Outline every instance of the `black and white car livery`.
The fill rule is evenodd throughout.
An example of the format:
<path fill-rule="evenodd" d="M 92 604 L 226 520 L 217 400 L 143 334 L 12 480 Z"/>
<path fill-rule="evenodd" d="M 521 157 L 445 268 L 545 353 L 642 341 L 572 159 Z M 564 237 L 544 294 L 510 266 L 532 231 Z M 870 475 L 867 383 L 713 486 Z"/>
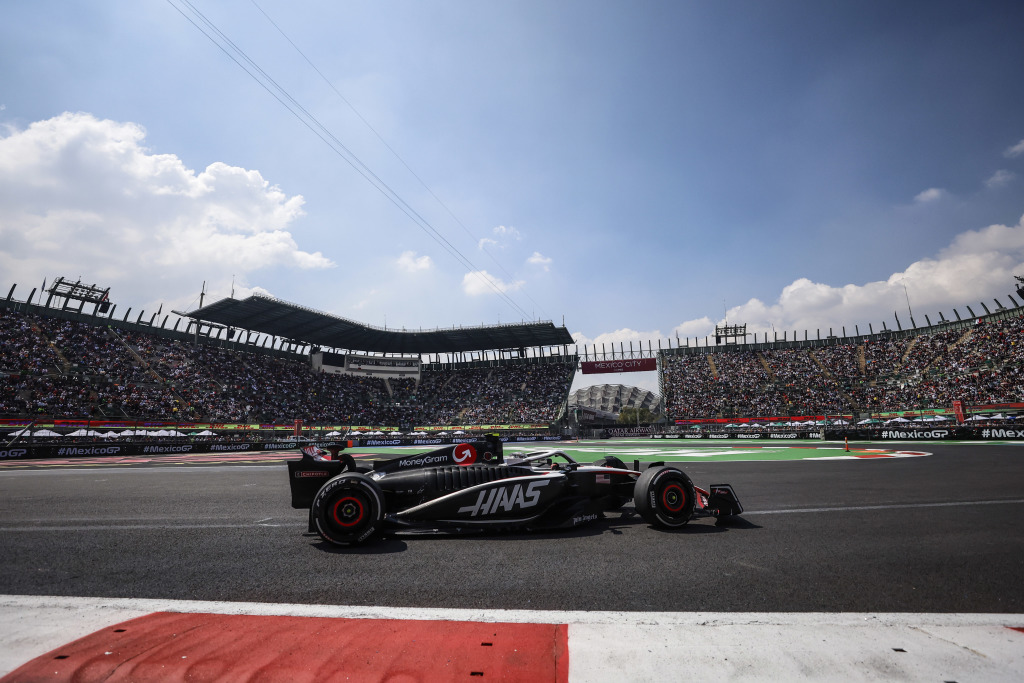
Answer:
<path fill-rule="evenodd" d="M 346 452 L 329 461 L 308 451 L 301 460 L 288 461 L 292 508 L 309 510 L 309 531 L 318 533 L 324 541 L 339 545 L 357 545 L 391 533 L 464 533 L 504 530 L 547 530 L 572 527 L 601 518 L 606 511 L 617 510 L 632 501 L 641 518 L 658 528 L 671 529 L 682 527 L 695 517 L 739 515 L 743 509 L 730 485 L 722 484 L 698 489 L 683 471 L 656 462 L 642 471 L 628 469 L 617 457 L 609 456 L 591 464 L 578 462 L 560 450 L 545 450 L 505 459 L 500 439 L 491 436 L 482 440 L 451 445 L 429 452 L 360 464 Z"/>

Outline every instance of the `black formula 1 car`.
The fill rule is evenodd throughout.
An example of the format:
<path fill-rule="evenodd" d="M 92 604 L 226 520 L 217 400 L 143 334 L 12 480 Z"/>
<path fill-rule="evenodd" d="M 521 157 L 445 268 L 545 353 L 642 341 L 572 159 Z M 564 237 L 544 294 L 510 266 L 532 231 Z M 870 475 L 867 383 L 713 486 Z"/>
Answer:
<path fill-rule="evenodd" d="M 579 463 L 561 451 L 548 449 L 505 460 L 500 439 L 489 437 L 483 440 L 452 445 L 429 452 L 360 464 L 349 454 L 339 452 L 330 461 L 315 449 L 303 449 L 303 459 L 288 462 L 292 508 L 309 510 L 309 532 L 317 532 L 323 540 L 336 545 L 356 545 L 390 533 L 463 533 L 505 530 L 547 530 L 574 527 L 603 517 L 603 513 L 621 508 L 632 500 L 639 515 L 647 522 L 663 529 L 677 529 L 696 517 L 739 515 L 743 508 L 729 484 L 711 485 L 708 490 L 697 488 L 683 471 L 655 462 L 642 472 L 629 469 L 620 459 L 610 456 L 591 464 Z"/>

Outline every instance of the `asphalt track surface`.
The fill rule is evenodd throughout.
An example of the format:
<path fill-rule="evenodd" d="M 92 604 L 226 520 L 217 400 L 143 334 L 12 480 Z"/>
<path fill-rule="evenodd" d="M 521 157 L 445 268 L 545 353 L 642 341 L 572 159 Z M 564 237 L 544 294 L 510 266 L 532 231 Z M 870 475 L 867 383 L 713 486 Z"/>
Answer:
<path fill-rule="evenodd" d="M 487 536 L 394 538 L 361 548 L 339 549 L 306 532 L 305 513 L 290 508 L 286 470 L 280 462 L 164 466 L 3 468 L 0 479 L 0 594 L 212 600 L 310 604 L 491 609 L 710 612 L 1024 612 L 1024 446 L 1010 445 L 885 444 L 933 453 L 927 458 L 767 462 L 689 462 L 682 465 L 698 485 L 733 483 L 747 511 L 741 521 L 728 525 L 702 519 L 675 533 L 652 529 L 627 509 L 571 533 Z"/>

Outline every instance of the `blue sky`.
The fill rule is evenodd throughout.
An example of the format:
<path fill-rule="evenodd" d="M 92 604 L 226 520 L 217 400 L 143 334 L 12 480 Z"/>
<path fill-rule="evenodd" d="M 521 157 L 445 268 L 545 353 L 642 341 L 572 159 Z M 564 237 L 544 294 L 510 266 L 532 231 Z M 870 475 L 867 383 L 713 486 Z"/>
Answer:
<path fill-rule="evenodd" d="M 61 274 L 112 287 L 112 299 L 124 306 L 193 308 L 204 280 L 210 299 L 256 291 L 375 325 L 433 328 L 540 318 L 563 322 L 583 343 L 707 335 L 724 316 L 758 330 L 878 325 L 911 302 L 917 318 L 1010 293 L 1014 274 L 1024 274 L 1024 92 L 1022 88 L 1024 4 L 1002 2 L 286 2 L 279 0 L 190 2 L 424 220 L 419 226 L 249 76 L 181 14 L 200 21 L 183 0 L 5 2 L 0 47 L 0 285 L 30 287 Z M 464 256 L 457 260 L 426 233 L 435 230 Z"/>

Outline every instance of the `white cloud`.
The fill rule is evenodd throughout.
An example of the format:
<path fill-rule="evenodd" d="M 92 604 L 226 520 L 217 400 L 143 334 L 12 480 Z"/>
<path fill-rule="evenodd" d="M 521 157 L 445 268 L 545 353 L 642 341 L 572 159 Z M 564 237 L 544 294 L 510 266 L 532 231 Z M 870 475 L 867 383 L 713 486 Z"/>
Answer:
<path fill-rule="evenodd" d="M 320 253 L 301 251 L 288 228 L 303 215 L 301 195 L 289 197 L 265 180 L 259 172 L 215 162 L 197 174 L 173 154 L 155 154 L 143 146 L 146 131 L 139 125 L 98 119 L 86 113 L 67 113 L 31 124 L 26 130 L 8 129 L 0 141 L 0 269 L 9 281 L 24 283 L 58 275 L 79 276 L 112 288 L 112 297 L 148 304 L 163 299 L 167 291 L 193 291 L 205 279 L 209 291 L 228 293 L 233 275 L 237 281 L 236 293 L 245 289 L 249 276 L 265 267 L 326 268 L 335 265 Z"/>
<path fill-rule="evenodd" d="M 923 191 L 914 197 L 914 201 L 921 204 L 933 202 L 938 200 L 945 196 L 945 190 L 938 188 L 930 188 Z"/>
<path fill-rule="evenodd" d="M 1024 140 L 1021 141 L 1012 146 L 1008 148 L 1004 152 L 1004 156 L 1009 158 L 1013 158 L 1019 156 L 1024 153 Z"/>
<path fill-rule="evenodd" d="M 517 241 L 521 239 L 521 235 L 516 228 L 509 226 L 497 226 L 493 229 L 493 233 L 498 236 L 511 238 Z"/>
<path fill-rule="evenodd" d="M 1015 174 L 1007 170 L 1000 169 L 995 172 L 985 183 L 988 188 L 995 189 L 1002 187 L 1006 185 L 1015 178 Z"/>
<path fill-rule="evenodd" d="M 428 270 L 433 266 L 431 258 L 427 255 L 417 257 L 415 251 L 405 251 L 400 256 L 396 262 L 399 267 L 407 272 L 414 273 L 419 271 Z"/>
<path fill-rule="evenodd" d="M 552 260 L 550 257 L 546 257 L 536 251 L 527 259 L 527 263 L 531 265 L 541 267 L 545 272 L 549 271 Z"/>
<path fill-rule="evenodd" d="M 917 326 L 926 324 L 924 315 L 928 313 L 933 323 L 937 322 L 940 309 L 949 319 L 953 317 L 952 306 L 966 315 L 965 305 L 970 305 L 978 312 L 977 302 L 984 300 L 992 307 L 994 297 L 999 297 L 1004 304 L 1011 303 L 1003 296 L 1013 290 L 1015 274 L 1024 273 L 1024 217 L 1016 226 L 994 225 L 960 234 L 933 258 L 921 259 L 883 281 L 835 286 L 800 278 L 784 288 L 773 304 L 755 298 L 726 312 L 726 319 L 731 323 L 748 324 L 748 332 L 769 333 L 774 329 L 781 339 L 783 330 L 787 330 L 789 340 L 796 330 L 802 340 L 805 329 L 813 339 L 819 330 L 824 338 L 830 327 L 838 336 L 845 325 L 847 335 L 854 334 L 856 325 L 862 334 L 868 332 L 868 322 L 878 331 L 883 321 L 891 328 L 896 328 L 895 312 L 904 328 L 910 325 L 907 309 L 908 295 Z M 706 317 L 681 323 L 673 331 L 681 337 L 701 337 L 714 334 L 715 321 Z"/>
<path fill-rule="evenodd" d="M 462 288 L 465 294 L 472 296 L 478 296 L 486 294 L 493 294 L 499 292 L 503 293 L 520 289 L 526 283 L 523 281 L 515 281 L 510 283 L 506 283 L 499 278 L 492 276 L 485 270 L 466 272 L 462 282 Z"/>
<path fill-rule="evenodd" d="M 483 250 L 488 246 L 494 246 L 498 245 L 498 241 L 493 239 L 487 238 L 481 238 L 478 243 L 478 249 Z"/>

